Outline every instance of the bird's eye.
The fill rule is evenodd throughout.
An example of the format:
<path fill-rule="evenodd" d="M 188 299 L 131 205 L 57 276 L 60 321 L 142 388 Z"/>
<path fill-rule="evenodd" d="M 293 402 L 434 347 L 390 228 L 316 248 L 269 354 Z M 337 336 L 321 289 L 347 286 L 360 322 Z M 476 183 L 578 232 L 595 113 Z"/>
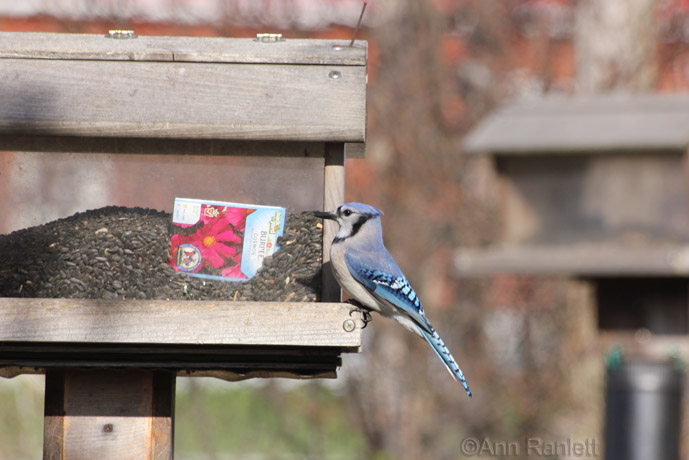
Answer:
<path fill-rule="evenodd" d="M 351 215 L 352 215 L 352 211 L 348 209 L 347 209 L 343 211 L 343 215 L 346 217 L 347 217 Z"/>

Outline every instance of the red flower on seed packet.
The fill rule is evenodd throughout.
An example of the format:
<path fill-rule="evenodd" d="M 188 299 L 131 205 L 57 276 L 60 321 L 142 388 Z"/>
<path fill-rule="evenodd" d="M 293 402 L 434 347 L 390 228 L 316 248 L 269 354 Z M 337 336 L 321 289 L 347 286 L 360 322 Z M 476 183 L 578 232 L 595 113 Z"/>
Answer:
<path fill-rule="evenodd" d="M 204 223 L 220 220 L 225 220 L 236 230 L 243 232 L 245 229 L 246 219 L 249 209 L 224 206 L 218 206 L 203 204 L 201 208 L 202 219 Z"/>
<path fill-rule="evenodd" d="M 239 253 L 241 255 L 241 247 L 237 246 L 242 243 L 242 238 L 238 236 L 225 219 L 215 219 L 212 221 L 208 221 L 198 229 L 196 233 L 190 236 L 190 243 L 200 249 L 203 260 L 207 261 L 213 268 L 221 268 L 226 263 L 227 259 L 231 259 Z"/>
<path fill-rule="evenodd" d="M 234 229 L 241 232 L 245 232 L 246 219 L 247 215 L 253 210 L 242 208 L 229 207 L 224 209 L 223 214 L 224 217 L 230 225 L 232 225 Z"/>
<path fill-rule="evenodd" d="M 243 234 L 245 229 L 247 210 L 242 208 L 212 206 L 204 204 L 200 210 L 200 219 L 196 224 L 180 226 L 184 228 L 196 227 L 196 231 L 186 235 L 176 233 L 171 236 L 171 253 L 170 264 L 177 269 L 189 272 L 200 272 L 204 266 L 209 266 L 232 274 L 232 278 L 247 279 L 240 270 L 242 252 Z M 224 277 L 231 277 L 226 275 L 219 274 Z"/>

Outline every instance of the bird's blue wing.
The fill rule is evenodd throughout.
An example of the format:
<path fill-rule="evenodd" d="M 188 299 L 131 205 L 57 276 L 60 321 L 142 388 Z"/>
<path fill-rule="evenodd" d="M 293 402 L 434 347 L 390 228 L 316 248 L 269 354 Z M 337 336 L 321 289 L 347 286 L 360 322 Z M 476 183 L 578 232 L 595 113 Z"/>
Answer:
<path fill-rule="evenodd" d="M 374 259 L 357 251 L 349 250 L 345 253 L 346 264 L 352 276 L 368 290 L 373 295 L 383 302 L 401 310 L 405 313 L 425 332 L 432 334 L 433 330 L 425 315 L 423 308 L 415 292 L 397 265 L 388 253 L 381 255 L 382 259 Z"/>
<path fill-rule="evenodd" d="M 430 345 L 453 377 L 461 383 L 468 395 L 473 396 L 461 370 L 445 344 L 426 318 L 423 308 L 416 294 L 387 250 L 373 253 L 365 253 L 350 249 L 345 252 L 345 262 L 352 276 L 360 283 L 375 297 L 381 302 L 399 310 L 413 321 L 417 326 L 422 336 Z"/>

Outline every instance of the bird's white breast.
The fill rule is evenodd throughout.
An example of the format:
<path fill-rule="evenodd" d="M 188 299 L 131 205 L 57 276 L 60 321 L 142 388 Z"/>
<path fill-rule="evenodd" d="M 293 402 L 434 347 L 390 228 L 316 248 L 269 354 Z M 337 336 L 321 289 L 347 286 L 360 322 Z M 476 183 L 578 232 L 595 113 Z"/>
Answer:
<path fill-rule="evenodd" d="M 332 245 L 330 252 L 331 256 L 331 265 L 336 278 L 341 287 L 352 297 L 360 302 L 365 306 L 381 313 L 381 307 L 377 300 L 352 276 L 346 264 L 345 258 L 346 244 L 341 243 Z"/>

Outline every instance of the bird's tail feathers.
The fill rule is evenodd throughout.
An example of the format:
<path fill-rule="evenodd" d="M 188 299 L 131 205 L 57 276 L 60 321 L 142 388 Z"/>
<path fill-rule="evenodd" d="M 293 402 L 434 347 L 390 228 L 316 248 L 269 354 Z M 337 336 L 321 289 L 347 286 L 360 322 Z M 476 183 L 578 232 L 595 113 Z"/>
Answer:
<path fill-rule="evenodd" d="M 442 361 L 454 379 L 460 382 L 466 391 L 469 397 L 473 397 L 465 378 L 460 368 L 447 347 L 436 331 L 431 328 L 431 334 L 421 328 L 419 328 L 420 332 L 433 349 L 438 356 Z"/>

